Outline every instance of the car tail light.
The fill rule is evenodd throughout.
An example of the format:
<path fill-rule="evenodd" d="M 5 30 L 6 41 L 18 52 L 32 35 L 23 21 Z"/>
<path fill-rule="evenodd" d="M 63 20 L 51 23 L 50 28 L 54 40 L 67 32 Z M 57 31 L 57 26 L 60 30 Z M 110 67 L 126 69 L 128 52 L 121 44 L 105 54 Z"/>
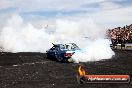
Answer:
<path fill-rule="evenodd" d="M 74 54 L 70 53 L 65 53 L 64 56 L 66 57 L 70 57 Z"/>

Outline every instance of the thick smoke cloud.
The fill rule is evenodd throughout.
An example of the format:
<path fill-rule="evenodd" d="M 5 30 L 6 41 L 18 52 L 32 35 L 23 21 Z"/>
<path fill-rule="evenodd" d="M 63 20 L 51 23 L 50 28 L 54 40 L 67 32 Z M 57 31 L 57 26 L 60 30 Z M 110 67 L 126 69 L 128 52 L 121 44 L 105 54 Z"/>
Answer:
<path fill-rule="evenodd" d="M 94 61 L 98 61 L 104 59 L 110 59 L 114 54 L 115 53 L 111 50 L 110 45 L 111 42 L 107 39 L 96 39 L 93 41 L 89 42 L 89 44 L 84 48 L 82 52 L 75 53 L 72 57 L 72 60 L 76 63 L 81 62 Z"/>
<path fill-rule="evenodd" d="M 52 40 L 52 36 L 47 34 L 46 32 L 45 34 L 45 29 L 38 29 L 34 28 L 32 24 L 22 21 L 24 20 L 18 15 L 16 14 L 11 17 L 11 18 L 7 20 L 7 22 L 1 31 L 0 36 L 0 45 L 4 50 L 6 52 L 45 52 L 45 50 L 49 48 L 50 47 L 48 47 L 51 42 L 49 41 Z"/>
<path fill-rule="evenodd" d="M 111 42 L 109 40 L 105 39 L 105 30 L 97 25 L 89 16 L 87 19 L 63 19 L 57 19 L 55 24 L 55 28 L 51 29 L 54 31 L 51 33 L 49 33 L 49 29 L 42 28 L 42 29 L 35 28 L 31 23 L 27 22 L 24 21 L 21 16 L 20 16 L 16 14 L 9 19 L 7 21 L 3 28 L 1 29 L 0 36 L 0 47 L 2 47 L 4 51 L 9 52 L 44 52 L 51 47 L 52 43 L 69 43 L 73 42 L 77 44 L 83 51 L 84 52 L 79 53 L 75 53 L 72 58 L 74 59 L 71 59 L 75 62 L 98 61 L 96 60 L 98 60 L 111 58 L 114 54 L 114 53 L 109 46 Z"/>

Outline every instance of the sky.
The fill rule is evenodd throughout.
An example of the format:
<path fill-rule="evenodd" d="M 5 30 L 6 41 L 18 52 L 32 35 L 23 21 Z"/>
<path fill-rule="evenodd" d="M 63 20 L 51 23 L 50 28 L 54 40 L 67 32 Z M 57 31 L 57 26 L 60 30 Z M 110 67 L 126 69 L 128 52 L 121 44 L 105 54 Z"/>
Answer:
<path fill-rule="evenodd" d="M 54 23 L 56 19 L 65 18 L 65 19 L 67 18 L 84 19 L 89 17 L 95 21 L 98 24 L 106 28 L 112 28 L 120 26 L 122 27 L 123 26 L 132 24 L 132 19 L 131 21 L 132 15 L 132 0 L 0 0 L 0 25 L 4 22 L 6 18 L 15 13 L 19 14 L 24 20 L 32 22 L 34 24 L 52 24 Z"/>

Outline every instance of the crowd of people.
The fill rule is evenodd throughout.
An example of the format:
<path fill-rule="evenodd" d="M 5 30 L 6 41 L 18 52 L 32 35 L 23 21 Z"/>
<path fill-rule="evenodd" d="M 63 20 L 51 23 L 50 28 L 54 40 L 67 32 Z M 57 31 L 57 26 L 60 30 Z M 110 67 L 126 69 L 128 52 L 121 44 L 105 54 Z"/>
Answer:
<path fill-rule="evenodd" d="M 127 25 L 123 27 L 119 27 L 112 29 L 108 29 L 107 34 L 108 38 L 111 39 L 113 45 L 114 44 L 121 44 L 132 43 L 132 24 L 128 26 Z"/>

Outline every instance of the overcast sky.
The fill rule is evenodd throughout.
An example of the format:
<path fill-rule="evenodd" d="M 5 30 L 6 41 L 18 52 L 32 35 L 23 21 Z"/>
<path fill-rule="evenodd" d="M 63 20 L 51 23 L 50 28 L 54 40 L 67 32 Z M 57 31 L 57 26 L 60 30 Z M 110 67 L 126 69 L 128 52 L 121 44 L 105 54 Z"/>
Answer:
<path fill-rule="evenodd" d="M 2 20 L 6 18 L 4 17 L 7 16 L 11 14 L 17 13 L 21 16 L 26 20 L 33 21 L 40 21 L 44 20 L 48 22 L 49 20 L 49 23 L 58 18 L 61 18 L 76 17 L 79 19 L 83 18 L 90 17 L 97 23 L 107 28 L 112 27 L 129 25 L 132 24 L 132 0 L 0 0 L 0 23 L 2 23 Z"/>

